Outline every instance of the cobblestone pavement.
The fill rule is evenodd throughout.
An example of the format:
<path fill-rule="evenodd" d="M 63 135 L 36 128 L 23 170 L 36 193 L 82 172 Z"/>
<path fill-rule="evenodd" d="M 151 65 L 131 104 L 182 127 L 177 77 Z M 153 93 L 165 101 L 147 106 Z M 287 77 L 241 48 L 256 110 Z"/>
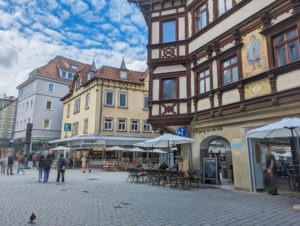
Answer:
<path fill-rule="evenodd" d="M 90 226 L 97 225 L 273 225 L 300 225 L 300 212 L 291 208 L 295 204 L 300 204 L 300 200 L 295 198 L 279 196 L 272 196 L 242 192 L 208 188 L 193 189 L 188 191 L 141 184 L 126 183 L 127 173 L 121 172 L 104 172 L 98 169 L 89 174 L 84 174 L 79 170 L 66 170 L 66 183 L 58 185 L 54 182 L 57 170 L 51 169 L 49 183 L 45 184 L 37 182 L 37 170 L 26 170 L 25 175 L 4 176 L 0 175 L 0 225 L 28 225 L 29 217 L 33 211 L 37 217 L 35 225 L 59 226 L 74 225 L 86 225 Z"/>

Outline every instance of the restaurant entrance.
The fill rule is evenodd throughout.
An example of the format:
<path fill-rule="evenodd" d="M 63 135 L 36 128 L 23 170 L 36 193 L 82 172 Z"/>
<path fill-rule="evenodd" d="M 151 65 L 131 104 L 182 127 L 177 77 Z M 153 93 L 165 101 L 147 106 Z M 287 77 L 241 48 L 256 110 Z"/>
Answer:
<path fill-rule="evenodd" d="M 215 158 L 217 159 L 218 169 L 218 174 L 221 184 L 232 184 L 234 181 L 233 169 L 232 158 L 232 153 L 231 146 L 228 140 L 221 136 L 209 136 L 202 141 L 200 145 L 200 159 L 201 163 L 203 162 L 203 158 Z"/>

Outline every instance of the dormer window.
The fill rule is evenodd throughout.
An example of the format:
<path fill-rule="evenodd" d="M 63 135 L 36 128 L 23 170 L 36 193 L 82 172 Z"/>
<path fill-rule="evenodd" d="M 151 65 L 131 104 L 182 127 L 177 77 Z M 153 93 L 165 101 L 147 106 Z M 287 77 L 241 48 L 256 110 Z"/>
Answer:
<path fill-rule="evenodd" d="M 73 73 L 72 72 L 68 72 L 61 70 L 60 73 L 60 77 L 69 79 L 73 79 Z"/>
<path fill-rule="evenodd" d="M 73 73 L 69 72 L 68 73 L 68 79 L 73 79 Z"/>
<path fill-rule="evenodd" d="M 92 79 L 93 78 L 95 73 L 94 72 L 90 72 L 88 75 L 88 80 Z"/>
<path fill-rule="evenodd" d="M 127 72 L 123 71 L 121 71 L 120 75 L 121 79 L 127 79 Z"/>
<path fill-rule="evenodd" d="M 70 66 L 72 69 L 76 69 L 79 68 L 75 65 L 71 64 Z"/>
<path fill-rule="evenodd" d="M 65 71 L 61 71 L 61 77 L 66 78 L 67 77 L 67 73 Z"/>

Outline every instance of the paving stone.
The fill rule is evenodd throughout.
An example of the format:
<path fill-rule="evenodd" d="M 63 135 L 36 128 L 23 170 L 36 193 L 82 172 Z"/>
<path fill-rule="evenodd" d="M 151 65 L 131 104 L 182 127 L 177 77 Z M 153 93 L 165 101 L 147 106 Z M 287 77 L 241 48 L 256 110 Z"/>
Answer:
<path fill-rule="evenodd" d="M 84 174 L 79 170 L 66 170 L 66 183 L 55 184 L 56 170 L 51 169 L 49 183 L 38 183 L 35 179 L 38 173 L 36 169 L 26 170 L 25 175 L 4 176 L 0 175 L 0 225 L 26 225 L 32 212 L 37 215 L 36 226 L 43 225 L 86 225 L 90 226 L 111 225 L 212 225 L 296 225 L 299 220 L 299 212 L 294 210 L 292 206 L 300 203 L 299 199 L 281 196 L 275 197 L 262 194 L 258 194 L 209 188 L 205 188 L 186 190 L 179 190 L 172 188 L 131 183 L 126 182 L 128 174 L 124 172 L 104 172 L 100 170 L 93 170 L 91 174 Z"/>

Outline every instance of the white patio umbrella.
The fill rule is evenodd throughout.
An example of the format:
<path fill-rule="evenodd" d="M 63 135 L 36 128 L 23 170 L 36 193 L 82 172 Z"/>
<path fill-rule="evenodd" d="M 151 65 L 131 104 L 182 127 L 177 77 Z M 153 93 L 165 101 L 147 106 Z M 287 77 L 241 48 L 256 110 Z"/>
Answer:
<path fill-rule="evenodd" d="M 156 147 L 167 147 L 174 146 L 180 144 L 182 144 L 193 143 L 195 140 L 191 138 L 188 138 L 175 135 L 169 134 L 164 134 L 164 135 L 148 140 L 147 140 L 143 143 L 146 145 L 150 145 Z"/>
<path fill-rule="evenodd" d="M 58 146 L 50 150 L 55 151 L 63 151 L 64 153 L 64 158 L 66 158 L 66 151 L 70 148 L 63 146 Z"/>
<path fill-rule="evenodd" d="M 70 148 L 62 146 L 58 146 L 50 150 L 54 151 L 61 150 L 66 150 Z"/>
<path fill-rule="evenodd" d="M 164 134 L 164 135 L 148 140 L 144 142 L 146 146 L 147 145 L 151 145 L 157 147 L 168 147 L 168 150 L 170 150 L 170 146 L 174 146 L 180 144 L 194 143 L 195 139 L 183 137 L 175 135 L 169 134 Z M 170 154 L 169 156 L 169 164 L 170 162 Z"/>
<path fill-rule="evenodd" d="M 295 157 L 297 157 L 296 147 L 294 139 L 295 135 L 299 137 L 300 131 L 300 119 L 299 119 L 295 117 L 291 118 L 285 118 L 278 122 L 267 125 L 250 131 L 245 135 L 249 138 L 281 138 L 279 137 L 291 138 L 290 142 L 291 146 L 291 149 L 294 154 Z M 297 171 L 293 163 L 293 165 L 294 171 L 296 175 L 299 175 L 299 167 Z"/>
<path fill-rule="evenodd" d="M 147 152 L 149 151 L 136 147 L 134 148 L 127 149 L 124 151 L 129 152 Z"/>
<path fill-rule="evenodd" d="M 106 150 L 109 150 L 114 151 L 112 150 L 119 151 L 126 151 L 127 149 L 117 146 L 113 146 L 113 147 L 106 148 Z"/>
<path fill-rule="evenodd" d="M 274 123 L 249 131 L 246 135 L 249 138 L 271 138 L 290 137 L 294 137 L 296 134 L 299 138 L 300 130 L 300 119 L 299 119 L 295 117 L 293 118 L 285 118 L 278 122 Z"/>
<path fill-rule="evenodd" d="M 152 149 L 153 153 L 166 154 L 167 152 L 160 149 L 153 149 L 153 151 Z"/>

